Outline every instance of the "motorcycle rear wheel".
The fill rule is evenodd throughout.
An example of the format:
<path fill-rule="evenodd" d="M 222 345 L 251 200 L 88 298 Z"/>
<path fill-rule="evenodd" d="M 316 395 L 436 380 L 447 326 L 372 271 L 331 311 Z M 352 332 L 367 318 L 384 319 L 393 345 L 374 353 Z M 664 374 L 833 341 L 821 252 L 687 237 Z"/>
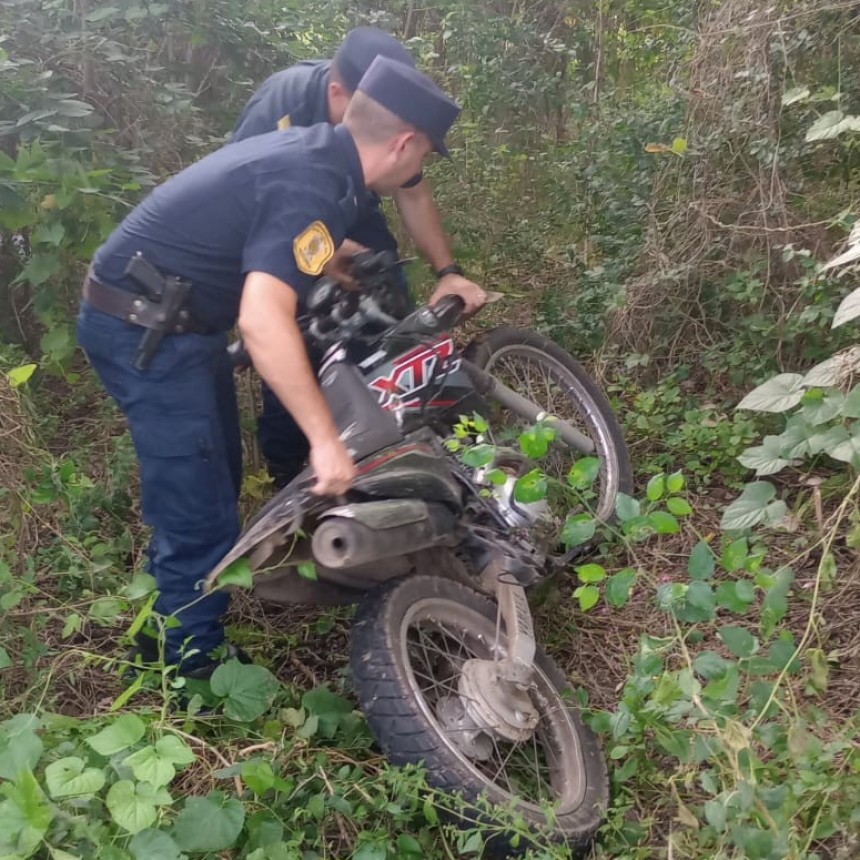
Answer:
<path fill-rule="evenodd" d="M 610 522 L 614 519 L 616 499 L 619 493 L 631 494 L 633 486 L 632 466 L 628 449 L 618 420 L 607 398 L 580 363 L 547 337 L 533 331 L 501 325 L 476 337 L 463 352 L 465 357 L 550 414 L 563 418 L 590 438 L 595 446 L 595 455 L 601 461 L 592 513 L 601 521 Z M 488 416 L 490 432 L 506 443 L 515 442 L 514 436 L 526 426 L 522 419 L 499 406 Z M 544 467 L 548 474 L 564 482 L 572 463 L 582 455 L 556 441 Z"/>
<path fill-rule="evenodd" d="M 502 659 L 506 651 L 505 633 L 496 634 L 496 604 L 464 585 L 439 577 L 412 575 L 369 593 L 361 604 L 352 633 L 351 664 L 356 693 L 373 734 L 386 756 L 396 765 L 423 763 L 429 785 L 464 797 L 466 825 L 479 821 L 486 826 L 488 847 L 496 854 L 515 857 L 544 843 L 564 843 L 576 854 L 589 848 L 609 799 L 609 782 L 605 760 L 597 740 L 569 699 L 570 688 L 558 668 L 540 647 L 536 650 L 534 675 L 529 694 L 539 714 L 538 728 L 529 739 L 515 744 L 485 731 L 484 754 L 472 754 L 462 740 L 462 729 L 445 724 L 449 705 L 459 698 L 459 669 L 467 659 Z M 493 808 L 514 809 L 528 829 L 517 838 L 492 819 Z"/>

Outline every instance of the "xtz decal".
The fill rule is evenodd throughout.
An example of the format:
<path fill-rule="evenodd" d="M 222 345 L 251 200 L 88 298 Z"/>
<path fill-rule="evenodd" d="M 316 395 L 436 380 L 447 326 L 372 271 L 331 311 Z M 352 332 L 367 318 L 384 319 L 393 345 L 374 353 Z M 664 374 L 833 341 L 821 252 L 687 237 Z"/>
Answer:
<path fill-rule="evenodd" d="M 460 369 L 460 358 L 451 358 L 454 354 L 454 340 L 446 339 L 429 346 L 420 346 L 395 360 L 384 373 L 369 382 L 369 387 L 378 393 L 380 405 L 385 409 L 414 408 L 421 406 L 421 399 L 417 394 L 434 381 L 434 377 L 453 373 Z M 435 406 L 450 405 L 447 401 L 443 403 L 429 403 Z"/>

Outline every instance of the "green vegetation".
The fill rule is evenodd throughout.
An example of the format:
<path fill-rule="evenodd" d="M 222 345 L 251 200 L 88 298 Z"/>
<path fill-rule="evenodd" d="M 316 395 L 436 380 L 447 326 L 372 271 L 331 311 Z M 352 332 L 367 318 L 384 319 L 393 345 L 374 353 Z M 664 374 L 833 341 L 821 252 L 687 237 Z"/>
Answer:
<path fill-rule="evenodd" d="M 118 219 L 153 184 L 222 142 L 251 89 L 276 67 L 329 52 L 352 25 L 371 22 L 392 28 L 464 104 L 453 161 L 430 169 L 459 258 L 477 279 L 506 295 L 474 324 L 514 323 L 538 327 L 586 363 L 615 401 L 638 473 L 636 494 L 618 499 L 618 525 L 605 529 L 583 514 L 565 525 L 568 545 L 594 543 L 591 554 L 535 596 L 541 640 L 576 685 L 612 764 L 613 799 L 595 856 L 636 858 L 852 858 L 860 851 L 860 566 L 860 457 L 855 314 L 850 293 L 858 237 L 835 266 L 820 265 L 840 251 L 860 209 L 860 60 L 856 4 L 608 1 L 585 3 L 442 0 L 428 7 L 405 0 L 286 0 L 279 4 L 225 0 L 194 2 L 0 0 L 0 810 L 0 858 L 231 858 L 253 860 L 478 856 L 495 825 L 456 829 L 457 803 L 426 790 L 420 771 L 391 769 L 378 755 L 351 698 L 345 648 L 351 610 L 278 612 L 241 595 L 229 631 L 260 665 L 226 664 L 213 685 L 222 715 L 172 710 L 181 680 L 152 671 L 122 682 L 128 630 L 145 622 L 153 604 L 136 501 L 134 448 L 74 345 L 73 318 L 85 264 Z M 266 492 L 250 432 L 245 499 L 250 510 Z M 572 491 L 587 491 L 594 465 L 582 460 L 568 479 Z M 539 457 L 547 427 L 523 437 L 523 451 Z M 536 474 L 521 489 L 530 501 L 546 490 Z M 502 827 L 521 828 L 515 814 L 495 811 Z M 535 856 L 562 859 L 566 852 L 549 845 Z M 418 289 L 429 288 L 429 274 L 413 266 Z"/>

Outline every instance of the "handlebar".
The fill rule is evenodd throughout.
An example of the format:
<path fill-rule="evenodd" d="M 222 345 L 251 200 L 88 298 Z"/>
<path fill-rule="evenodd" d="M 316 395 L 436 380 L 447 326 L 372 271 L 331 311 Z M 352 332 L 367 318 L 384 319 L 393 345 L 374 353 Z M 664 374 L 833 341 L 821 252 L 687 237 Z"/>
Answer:
<path fill-rule="evenodd" d="M 408 314 L 405 297 L 392 275 L 403 262 L 389 251 L 365 252 L 353 256 L 352 273 L 359 285 L 359 290 L 347 290 L 333 278 L 323 277 L 318 280 L 306 301 L 307 314 L 298 321 L 307 340 L 323 346 L 346 340 L 413 334 L 435 335 L 455 327 L 465 312 L 465 301 L 458 295 L 446 295 L 432 306 L 424 306 Z M 250 367 L 250 359 L 240 340 L 227 348 L 233 368 Z"/>

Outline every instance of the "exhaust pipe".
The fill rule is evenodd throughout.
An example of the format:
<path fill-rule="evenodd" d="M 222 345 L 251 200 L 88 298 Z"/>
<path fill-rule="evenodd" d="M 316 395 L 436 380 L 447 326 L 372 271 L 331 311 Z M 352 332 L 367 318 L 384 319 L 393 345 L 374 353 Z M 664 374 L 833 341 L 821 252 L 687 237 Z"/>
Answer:
<path fill-rule="evenodd" d="M 387 500 L 354 504 L 331 509 L 314 531 L 311 544 L 315 560 L 324 567 L 332 569 L 350 568 L 380 560 L 404 555 L 435 546 L 454 545 L 458 539 L 455 534 L 456 516 L 444 505 L 412 500 Z"/>

